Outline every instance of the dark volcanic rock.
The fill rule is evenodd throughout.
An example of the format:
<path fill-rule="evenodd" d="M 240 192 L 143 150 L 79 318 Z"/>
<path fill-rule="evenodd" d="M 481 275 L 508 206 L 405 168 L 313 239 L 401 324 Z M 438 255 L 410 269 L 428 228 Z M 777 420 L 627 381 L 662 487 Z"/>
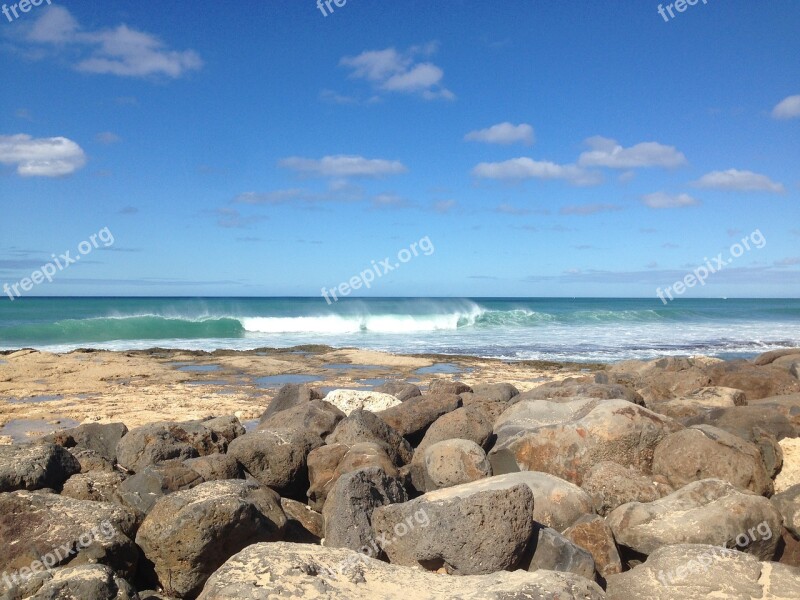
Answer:
<path fill-rule="evenodd" d="M 81 470 L 79 461 L 68 451 L 60 446 L 52 444 L 34 444 L 0 446 L 0 492 L 8 492 L 18 490 L 34 490 L 46 488 L 59 489 L 67 479 Z"/>

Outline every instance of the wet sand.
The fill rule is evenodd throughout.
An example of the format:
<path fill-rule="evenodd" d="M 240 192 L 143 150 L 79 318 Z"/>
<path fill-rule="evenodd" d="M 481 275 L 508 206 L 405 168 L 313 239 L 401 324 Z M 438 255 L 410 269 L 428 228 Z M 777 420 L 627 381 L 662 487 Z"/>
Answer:
<path fill-rule="evenodd" d="M 126 352 L 85 350 L 59 354 L 27 350 L 0 354 L 0 444 L 22 441 L 60 429 L 90 422 L 123 422 L 130 428 L 157 421 L 198 419 L 234 413 L 244 423 L 259 417 L 282 383 L 309 383 L 326 391 L 339 388 L 368 389 L 393 379 L 414 382 L 424 390 L 435 378 L 458 379 L 468 384 L 510 382 L 523 392 L 542 383 L 602 370 L 605 366 L 535 361 L 512 362 L 471 357 L 431 355 L 402 355 L 353 349 L 335 349 L 325 346 L 308 346 L 285 349 L 204 352 L 156 349 Z"/>

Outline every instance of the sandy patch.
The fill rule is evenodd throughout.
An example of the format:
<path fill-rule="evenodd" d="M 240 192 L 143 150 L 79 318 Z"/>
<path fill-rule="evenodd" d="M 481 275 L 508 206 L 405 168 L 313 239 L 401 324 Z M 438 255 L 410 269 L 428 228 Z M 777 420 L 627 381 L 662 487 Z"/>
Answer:
<path fill-rule="evenodd" d="M 782 492 L 796 484 L 800 484 L 800 438 L 785 438 L 779 442 L 783 451 L 784 457 L 784 462 L 782 470 L 775 479 L 775 493 Z"/>

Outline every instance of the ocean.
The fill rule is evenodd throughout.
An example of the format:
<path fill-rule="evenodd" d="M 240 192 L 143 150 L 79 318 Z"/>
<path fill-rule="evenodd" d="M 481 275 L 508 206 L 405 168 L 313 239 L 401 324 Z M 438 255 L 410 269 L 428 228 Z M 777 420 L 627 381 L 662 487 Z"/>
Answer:
<path fill-rule="evenodd" d="M 605 362 L 673 355 L 703 354 L 725 358 L 746 358 L 773 349 L 800 345 L 800 299 L 677 299 L 665 306 L 659 299 L 556 298 L 380 298 L 344 299 L 330 306 L 321 298 L 27 298 L 0 302 L 0 350 L 28 347 L 57 352 L 83 348 L 123 350 L 157 347 L 197 350 L 246 349 L 314 344 L 384 350 L 397 353 L 433 353 L 469 355 L 514 360 L 529 359 L 558 361 Z"/>

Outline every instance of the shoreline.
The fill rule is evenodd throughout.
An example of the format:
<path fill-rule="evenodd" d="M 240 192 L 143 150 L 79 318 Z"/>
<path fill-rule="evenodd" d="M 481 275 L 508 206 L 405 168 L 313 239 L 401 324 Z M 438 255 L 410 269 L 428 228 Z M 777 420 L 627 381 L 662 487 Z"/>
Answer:
<path fill-rule="evenodd" d="M 460 355 L 426 354 L 400 354 L 352 348 L 335 348 L 323 345 L 306 345 L 287 348 L 261 348 L 250 350 L 223 349 L 212 351 L 171 349 L 156 347 L 145 350 L 114 351 L 85 348 L 63 353 L 52 353 L 28 348 L 0 353 L 0 445 L 22 441 L 80 424 L 122 422 L 130 428 L 165 420 L 181 421 L 233 414 L 246 424 L 258 418 L 283 383 L 307 382 L 325 391 L 341 388 L 368 390 L 388 380 L 410 381 L 425 389 L 436 379 L 458 379 L 468 384 L 509 382 L 524 392 L 544 383 L 593 373 L 607 368 L 606 364 L 538 361 L 528 360 L 516 361 Z"/>

